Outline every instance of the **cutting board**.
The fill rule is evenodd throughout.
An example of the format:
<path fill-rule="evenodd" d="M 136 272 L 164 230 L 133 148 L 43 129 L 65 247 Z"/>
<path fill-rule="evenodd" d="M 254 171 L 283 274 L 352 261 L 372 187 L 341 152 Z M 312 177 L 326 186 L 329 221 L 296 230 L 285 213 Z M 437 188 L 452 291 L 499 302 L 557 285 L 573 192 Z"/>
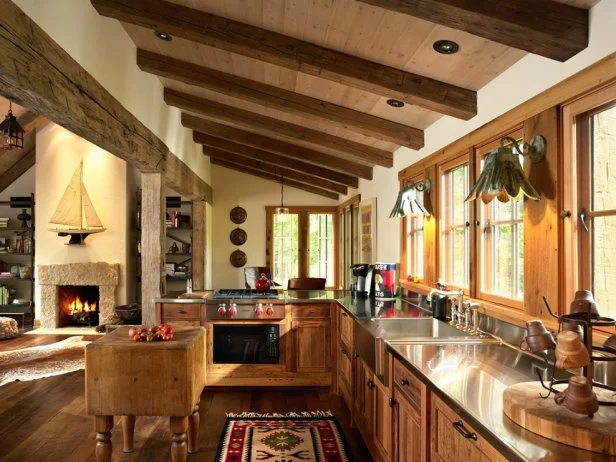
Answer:
<path fill-rule="evenodd" d="M 561 443 L 589 450 L 595 452 L 616 455 L 616 407 L 600 406 L 598 411 L 593 418 L 571 412 L 566 408 L 555 403 L 553 394 L 547 399 L 542 399 L 539 394 L 545 395 L 547 392 L 538 381 L 515 384 L 506 388 L 503 395 L 503 401 L 504 413 L 517 424 L 532 432 Z M 616 400 L 616 392 L 594 388 L 599 400 L 612 401 Z M 554 386 L 560 390 L 566 389 L 566 384 Z"/>

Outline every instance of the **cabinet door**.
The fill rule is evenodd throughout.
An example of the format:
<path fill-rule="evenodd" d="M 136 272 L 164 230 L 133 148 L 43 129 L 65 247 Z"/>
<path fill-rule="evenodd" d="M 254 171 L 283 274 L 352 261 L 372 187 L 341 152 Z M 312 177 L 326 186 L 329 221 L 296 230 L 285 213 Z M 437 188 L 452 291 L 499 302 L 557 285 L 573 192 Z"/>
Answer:
<path fill-rule="evenodd" d="M 382 461 L 389 461 L 391 452 L 393 431 L 392 430 L 392 406 L 393 402 L 390 390 L 377 379 L 376 379 L 372 390 L 374 398 L 373 435 L 373 443 L 379 459 Z"/>
<path fill-rule="evenodd" d="M 370 447 L 372 439 L 372 429 L 374 402 L 374 379 L 372 374 L 361 358 L 357 358 L 355 372 L 355 390 L 354 397 L 355 409 L 354 416 L 358 427 L 367 445 Z"/>
<path fill-rule="evenodd" d="M 294 338 L 294 344 L 295 372 L 329 372 L 331 369 L 331 324 L 329 319 L 322 319 L 320 320 L 296 320 L 292 321 L 292 327 Z"/>
<path fill-rule="evenodd" d="M 395 414 L 394 419 L 395 433 L 395 440 L 394 444 L 396 448 L 394 462 L 417 462 L 423 460 L 421 443 L 422 439 L 421 416 L 420 414 L 401 393 L 394 392 L 395 404 Z"/>
<path fill-rule="evenodd" d="M 349 407 L 349 410 L 352 406 L 353 401 L 352 394 L 353 375 L 352 372 L 352 363 L 350 357 L 350 353 L 343 344 L 339 347 L 338 362 L 338 383 L 339 391 L 345 401 Z"/>
<path fill-rule="evenodd" d="M 441 400 L 433 396 L 432 405 L 432 460 L 443 462 L 452 462 L 462 460 L 473 462 L 503 462 L 507 460 L 479 435 L 448 406 Z"/>

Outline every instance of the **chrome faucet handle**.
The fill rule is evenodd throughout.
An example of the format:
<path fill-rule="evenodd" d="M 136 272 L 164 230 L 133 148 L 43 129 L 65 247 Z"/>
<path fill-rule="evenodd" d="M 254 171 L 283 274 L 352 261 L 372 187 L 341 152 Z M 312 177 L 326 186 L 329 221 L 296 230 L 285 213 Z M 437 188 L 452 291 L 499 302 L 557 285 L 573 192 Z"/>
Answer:
<path fill-rule="evenodd" d="M 472 328 L 470 327 L 471 319 L 468 320 L 468 331 L 470 335 L 477 336 L 482 336 L 482 332 L 479 328 L 479 320 L 478 313 L 479 303 L 475 302 L 468 302 L 468 312 L 470 313 L 469 318 L 472 318 L 472 324 L 473 324 Z"/>
<path fill-rule="evenodd" d="M 449 323 L 450 325 L 454 326 L 459 320 L 459 310 L 458 301 L 456 296 L 450 296 L 449 299 L 451 306 L 451 319 Z"/>

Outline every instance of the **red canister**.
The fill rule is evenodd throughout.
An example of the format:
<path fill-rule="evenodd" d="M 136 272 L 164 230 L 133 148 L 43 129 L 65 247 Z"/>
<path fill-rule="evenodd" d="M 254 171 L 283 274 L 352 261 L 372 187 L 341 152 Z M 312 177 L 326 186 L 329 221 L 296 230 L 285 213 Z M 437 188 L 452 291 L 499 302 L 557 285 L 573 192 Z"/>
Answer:
<path fill-rule="evenodd" d="M 376 299 L 394 299 L 397 295 L 397 263 L 376 263 L 374 266 L 374 293 Z"/>

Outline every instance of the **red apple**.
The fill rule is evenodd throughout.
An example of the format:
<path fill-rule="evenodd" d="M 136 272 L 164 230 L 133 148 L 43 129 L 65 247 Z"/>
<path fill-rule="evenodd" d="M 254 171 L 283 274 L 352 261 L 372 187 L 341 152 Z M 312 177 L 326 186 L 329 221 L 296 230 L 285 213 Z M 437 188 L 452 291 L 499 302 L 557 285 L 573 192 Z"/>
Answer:
<path fill-rule="evenodd" d="M 132 340 L 137 342 L 141 340 L 141 338 L 139 334 L 136 334 L 132 336 Z"/>

